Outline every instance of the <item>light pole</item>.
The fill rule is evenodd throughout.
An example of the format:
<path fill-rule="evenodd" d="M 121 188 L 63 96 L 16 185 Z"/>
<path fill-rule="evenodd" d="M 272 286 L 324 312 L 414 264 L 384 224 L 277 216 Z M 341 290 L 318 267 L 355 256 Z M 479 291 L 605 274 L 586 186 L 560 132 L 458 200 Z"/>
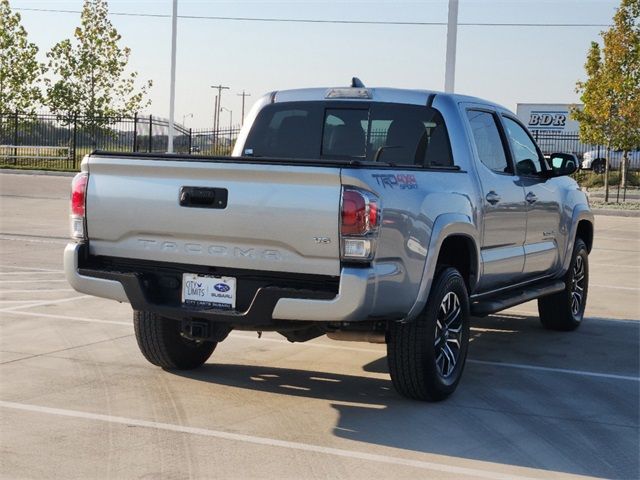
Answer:
<path fill-rule="evenodd" d="M 174 137 L 174 125 L 175 103 L 175 87 L 176 65 L 176 48 L 177 26 L 177 0 L 173 0 L 172 21 L 171 61 L 171 69 L 170 92 L 170 104 L 169 123 L 168 146 L 167 153 L 174 153 L 173 143 Z"/>
<path fill-rule="evenodd" d="M 229 135 L 231 135 L 232 126 L 233 120 L 233 111 L 225 107 L 221 107 L 220 110 L 223 111 L 223 110 L 229 112 L 230 116 L 229 131 Z"/>
<path fill-rule="evenodd" d="M 458 0 L 449 0 L 446 51 L 445 78 L 445 92 L 450 93 L 454 93 L 455 75 L 455 68 L 457 41 L 458 8 Z"/>
<path fill-rule="evenodd" d="M 185 123 L 186 123 L 185 119 L 188 118 L 188 117 L 193 119 L 193 113 L 188 113 L 190 114 L 183 115 L 183 119 L 182 126 L 184 128 L 186 128 Z"/>

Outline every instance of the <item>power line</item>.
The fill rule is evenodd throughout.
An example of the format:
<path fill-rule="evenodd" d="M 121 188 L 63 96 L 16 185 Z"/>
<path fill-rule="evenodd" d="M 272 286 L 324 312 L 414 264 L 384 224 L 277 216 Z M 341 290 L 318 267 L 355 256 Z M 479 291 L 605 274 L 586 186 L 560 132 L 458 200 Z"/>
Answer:
<path fill-rule="evenodd" d="M 271 18 L 213 16 L 180 15 L 176 17 L 183 19 L 211 20 L 216 21 L 236 21 L 284 23 L 330 24 L 367 25 L 408 26 L 446 26 L 447 22 L 388 21 L 350 20 L 290 18 Z M 610 27 L 612 24 L 598 23 L 521 23 L 474 22 L 459 22 L 458 26 L 487 27 L 524 27 L 551 28 L 558 27 L 562 28 L 579 27 Z M 112 12 L 108 14 L 114 16 L 137 17 L 170 18 L 172 15 L 164 14 L 134 13 L 121 12 Z M 29 11 L 55 13 L 82 14 L 79 10 L 48 9 L 42 8 L 21 8 L 13 8 L 18 11 Z"/>

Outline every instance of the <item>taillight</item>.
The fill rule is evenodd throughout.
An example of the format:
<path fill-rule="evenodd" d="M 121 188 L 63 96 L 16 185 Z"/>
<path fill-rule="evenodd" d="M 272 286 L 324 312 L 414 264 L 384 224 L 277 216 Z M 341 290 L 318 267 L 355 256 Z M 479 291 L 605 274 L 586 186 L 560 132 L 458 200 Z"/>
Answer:
<path fill-rule="evenodd" d="M 89 176 L 87 172 L 81 172 L 74 177 L 71 186 L 71 214 L 70 218 L 71 224 L 71 237 L 77 240 L 85 240 L 86 238 L 85 224 L 86 202 L 86 193 Z"/>
<path fill-rule="evenodd" d="M 378 198 L 372 193 L 351 187 L 345 187 L 342 191 L 341 214 L 341 256 L 343 260 L 356 261 L 370 261 L 375 253 L 375 242 L 377 238 L 380 221 L 380 210 Z"/>
<path fill-rule="evenodd" d="M 361 235 L 366 233 L 367 226 L 366 199 L 359 191 L 351 190 L 344 190 L 342 198 L 342 228 L 341 233 L 344 235 Z"/>

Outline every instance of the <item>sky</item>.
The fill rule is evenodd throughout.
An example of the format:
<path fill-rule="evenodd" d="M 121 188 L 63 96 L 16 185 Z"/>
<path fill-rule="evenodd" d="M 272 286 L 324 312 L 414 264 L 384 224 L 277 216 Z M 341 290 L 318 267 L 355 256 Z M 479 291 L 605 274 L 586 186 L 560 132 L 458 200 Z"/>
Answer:
<path fill-rule="evenodd" d="M 260 96 L 269 91 L 308 87 L 347 86 L 353 76 L 358 76 L 366 86 L 443 90 L 446 41 L 446 26 L 423 26 L 277 23 L 179 18 L 177 32 L 176 121 L 194 128 L 210 128 L 212 124 L 215 92 L 210 86 L 220 84 L 231 87 L 222 94 L 222 106 L 233 111 L 233 123 L 239 123 L 242 91 L 249 92 L 246 110 Z M 574 89 L 576 81 L 584 78 L 584 62 L 591 41 L 599 41 L 603 27 L 527 27 L 461 26 L 458 30 L 455 92 L 486 98 L 514 110 L 517 103 L 574 103 L 580 101 Z M 448 0 L 396 1 L 316 1 L 178 0 L 178 15 L 428 22 L 447 22 Z M 459 0 L 459 22 L 526 23 L 610 23 L 619 1 L 601 0 Z M 110 20 L 122 36 L 122 44 L 132 49 L 128 70 L 138 71 L 140 79 L 153 79 L 148 113 L 168 118 L 170 83 L 171 18 L 113 16 Z M 80 14 L 27 11 L 19 8 L 81 10 L 83 0 L 10 0 L 11 7 L 19 11 L 30 40 L 38 46 L 41 61 L 45 61 L 45 53 L 58 41 L 72 36 Z M 171 15 L 172 0 L 109 0 L 110 11 Z M 220 123 L 225 126 L 230 120 L 229 112 L 223 110 Z"/>

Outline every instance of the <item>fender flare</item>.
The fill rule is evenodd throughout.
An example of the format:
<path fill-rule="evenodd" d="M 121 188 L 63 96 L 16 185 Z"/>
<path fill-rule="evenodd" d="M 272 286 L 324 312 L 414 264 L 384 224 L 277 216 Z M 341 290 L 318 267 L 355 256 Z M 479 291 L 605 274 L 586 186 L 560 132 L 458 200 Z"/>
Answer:
<path fill-rule="evenodd" d="M 403 321 L 408 322 L 414 320 L 423 309 L 427 302 L 430 292 L 441 247 L 446 238 L 456 235 L 460 235 L 468 237 L 472 242 L 476 250 L 476 272 L 481 276 L 481 264 L 479 247 L 479 232 L 469 216 L 458 213 L 446 213 L 438 216 L 434 222 L 429 243 L 428 251 L 416 300 Z"/>
<path fill-rule="evenodd" d="M 567 243 L 565 249 L 561 271 L 563 276 L 569 268 L 572 256 L 572 253 L 576 238 L 578 225 L 580 221 L 586 220 L 594 227 L 594 216 L 588 205 L 584 204 L 577 204 L 573 210 L 571 220 L 571 226 Z"/>

